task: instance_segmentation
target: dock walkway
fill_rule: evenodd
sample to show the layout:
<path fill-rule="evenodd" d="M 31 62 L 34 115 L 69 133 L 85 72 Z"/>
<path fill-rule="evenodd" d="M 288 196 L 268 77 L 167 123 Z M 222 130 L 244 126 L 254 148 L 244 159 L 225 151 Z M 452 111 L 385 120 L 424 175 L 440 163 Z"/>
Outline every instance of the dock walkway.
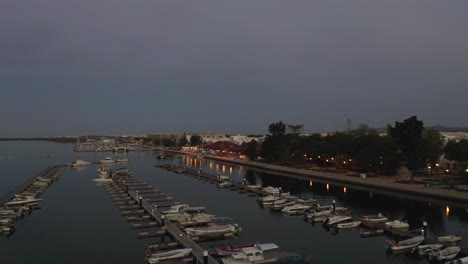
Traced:
<path fill-rule="evenodd" d="M 220 264 L 212 256 L 208 255 L 208 251 L 204 249 L 194 241 L 188 237 L 186 233 L 179 229 L 177 225 L 169 221 L 165 220 L 163 215 L 159 211 L 159 206 L 153 201 L 151 201 L 152 194 L 145 192 L 141 193 L 138 188 L 130 188 L 130 182 L 134 183 L 136 178 L 133 176 L 113 175 L 112 178 L 117 185 L 123 190 L 126 190 L 126 194 L 130 197 L 133 202 L 139 205 L 139 207 L 147 213 L 152 221 L 156 221 L 160 227 L 158 232 L 170 235 L 176 242 L 180 246 L 188 248 L 192 248 L 192 255 L 197 259 L 198 263 L 213 264 Z M 155 226 L 147 221 L 144 225 Z M 147 231 L 144 235 L 151 235 L 151 232 Z M 162 193 L 158 193 L 162 199 L 164 197 Z M 166 197 L 167 201 L 173 200 L 169 197 Z M 140 179 L 136 181 L 143 183 Z"/>

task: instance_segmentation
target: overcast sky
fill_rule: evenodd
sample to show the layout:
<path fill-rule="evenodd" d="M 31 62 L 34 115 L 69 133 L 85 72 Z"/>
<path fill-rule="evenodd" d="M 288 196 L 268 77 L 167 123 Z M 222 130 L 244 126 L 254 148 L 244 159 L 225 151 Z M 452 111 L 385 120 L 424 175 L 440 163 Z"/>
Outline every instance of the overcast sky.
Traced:
<path fill-rule="evenodd" d="M 382 127 L 415 115 L 427 125 L 468 126 L 468 1 L 412 0 L 322 0 L 289 1 L 281 0 L 182 1 L 170 0 L 95 0 L 91 1 L 35 0 L 2 0 L 0 6 L 0 136 L 44 136 L 102 134 L 142 134 L 154 132 L 184 132 L 265 133 L 270 123 L 280 121 L 289 124 L 304 124 L 306 133 L 345 130 L 347 118 L 351 119 L 354 127 L 361 123 Z"/>

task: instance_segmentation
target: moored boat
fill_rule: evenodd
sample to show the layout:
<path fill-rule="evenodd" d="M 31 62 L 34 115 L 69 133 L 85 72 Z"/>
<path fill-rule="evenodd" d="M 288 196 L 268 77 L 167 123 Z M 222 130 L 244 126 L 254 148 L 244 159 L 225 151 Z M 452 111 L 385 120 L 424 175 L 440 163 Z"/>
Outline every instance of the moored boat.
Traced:
<path fill-rule="evenodd" d="M 222 259 L 223 264 L 248 264 L 267 263 L 277 261 L 278 257 L 274 255 L 268 256 L 264 255 L 264 251 L 270 250 L 279 248 L 274 244 L 262 244 L 252 247 L 243 248 L 238 252 L 234 253 L 231 255 Z"/>
<path fill-rule="evenodd" d="M 461 240 L 462 238 L 458 236 L 454 235 L 448 235 L 446 236 L 441 236 L 437 237 L 437 240 L 444 243 L 448 243 L 457 242 Z"/>
<path fill-rule="evenodd" d="M 81 160 L 76 160 L 76 161 L 69 164 L 70 166 L 74 168 L 81 167 L 86 167 L 90 165 L 90 162 L 88 162 Z"/>
<path fill-rule="evenodd" d="M 110 157 L 106 157 L 105 159 L 101 160 L 100 161 L 101 164 L 105 164 L 114 163 L 115 161 Z"/>
<path fill-rule="evenodd" d="M 351 216 L 341 215 L 337 215 L 335 216 L 329 217 L 324 220 L 323 222 L 325 225 L 332 226 L 341 222 L 343 222 L 351 220 L 352 218 Z"/>
<path fill-rule="evenodd" d="M 422 236 L 417 236 L 409 239 L 398 241 L 398 242 L 394 240 L 387 240 L 386 242 L 386 246 L 387 248 L 393 250 L 391 251 L 396 251 L 401 250 L 408 249 L 416 247 L 421 244 L 424 240 L 424 237 Z"/>
<path fill-rule="evenodd" d="M 336 228 L 341 229 L 348 229 L 358 227 L 361 223 L 361 221 L 359 220 L 350 220 L 342 222 L 336 224 Z"/>
<path fill-rule="evenodd" d="M 5 206 L 10 207 L 27 205 L 29 206 L 37 204 L 38 202 L 42 200 L 42 199 L 28 197 L 26 198 L 14 198 L 8 202 L 4 204 Z"/>
<path fill-rule="evenodd" d="M 240 231 L 240 227 L 236 224 L 229 224 L 221 225 L 215 224 L 211 224 L 205 227 L 198 227 L 186 228 L 185 230 L 189 236 L 214 236 L 221 235 L 227 233 L 237 233 Z"/>
<path fill-rule="evenodd" d="M 289 215 L 296 215 L 303 214 L 308 210 L 311 208 L 311 207 L 312 206 L 299 203 L 297 203 L 290 206 L 287 206 L 282 209 L 282 212 Z"/>
<path fill-rule="evenodd" d="M 158 263 L 161 261 L 165 260 L 182 258 L 187 256 L 191 253 L 192 249 L 193 248 L 185 248 L 181 249 L 173 250 L 168 251 L 153 253 L 150 251 L 147 252 L 148 262 L 151 264 Z"/>
<path fill-rule="evenodd" d="M 393 220 L 385 223 L 385 227 L 391 229 L 407 230 L 409 229 L 409 225 L 408 223 L 397 220 Z"/>
<path fill-rule="evenodd" d="M 380 213 L 376 215 L 365 215 L 360 217 L 360 221 L 361 220 L 363 224 L 364 224 L 383 223 L 387 221 L 388 219 L 389 218 L 385 216 Z"/>
<path fill-rule="evenodd" d="M 443 247 L 445 245 L 441 244 L 427 244 L 423 245 L 419 245 L 416 249 L 415 247 L 414 251 L 417 251 L 419 255 L 425 255 L 430 253 L 435 250 L 437 250 Z"/>
<path fill-rule="evenodd" d="M 216 251 L 219 256 L 228 256 L 241 251 L 244 248 L 252 247 L 256 245 L 254 244 L 245 244 L 247 245 L 233 246 L 229 246 L 217 248 Z"/>
<path fill-rule="evenodd" d="M 429 258 L 432 259 L 434 259 L 440 261 L 450 260 L 456 257 L 461 250 L 461 248 L 459 247 L 447 247 L 447 248 L 434 251 L 429 254 Z"/>

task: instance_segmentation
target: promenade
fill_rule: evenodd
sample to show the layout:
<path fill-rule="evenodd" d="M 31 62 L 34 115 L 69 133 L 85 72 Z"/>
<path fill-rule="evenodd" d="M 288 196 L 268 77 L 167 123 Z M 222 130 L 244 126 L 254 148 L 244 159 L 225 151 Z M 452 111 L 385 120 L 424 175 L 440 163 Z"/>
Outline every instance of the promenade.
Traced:
<path fill-rule="evenodd" d="M 330 172 L 314 171 L 306 169 L 301 169 L 284 166 L 269 164 L 261 162 L 232 159 L 210 155 L 204 155 L 204 159 L 211 159 L 244 166 L 252 168 L 257 171 L 265 173 L 273 174 L 303 179 L 316 180 L 320 182 L 340 185 L 365 191 L 373 191 L 388 195 L 397 195 L 403 198 L 415 199 L 430 202 L 444 203 L 461 207 L 468 208 L 468 193 L 458 191 L 433 188 L 421 185 L 400 183 L 395 182 L 395 177 L 390 176 L 362 178 Z M 156 150 L 166 151 L 180 154 L 197 156 L 195 153 L 188 153 L 171 149 L 159 148 L 153 148 Z"/>

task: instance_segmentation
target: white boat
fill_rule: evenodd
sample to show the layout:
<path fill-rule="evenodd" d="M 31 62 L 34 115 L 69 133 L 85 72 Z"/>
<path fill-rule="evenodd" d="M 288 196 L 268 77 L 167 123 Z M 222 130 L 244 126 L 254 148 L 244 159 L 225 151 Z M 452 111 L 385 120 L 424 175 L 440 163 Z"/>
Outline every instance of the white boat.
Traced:
<path fill-rule="evenodd" d="M 310 219 L 313 218 L 322 217 L 330 215 L 333 212 L 329 209 L 326 209 L 322 210 L 316 210 L 306 215 L 306 217 Z"/>
<path fill-rule="evenodd" d="M 417 236 L 415 237 L 397 242 L 393 240 L 387 240 L 386 243 L 386 247 L 392 250 L 392 251 L 396 251 L 401 250 L 408 249 L 416 247 L 421 244 L 424 240 L 424 237 L 422 236 Z"/>
<path fill-rule="evenodd" d="M 201 212 L 205 210 L 205 208 L 203 207 L 190 207 L 189 205 L 185 204 L 177 204 L 179 205 L 174 205 L 169 208 L 168 210 L 162 211 L 162 214 L 172 214 L 186 212 Z"/>
<path fill-rule="evenodd" d="M 257 184 L 255 185 L 246 185 L 246 187 L 245 185 L 246 189 L 257 190 L 261 188 L 261 186 Z"/>
<path fill-rule="evenodd" d="M 164 260 L 175 259 L 182 258 L 187 256 L 191 253 L 192 249 L 193 248 L 182 248 L 184 249 L 180 249 L 167 251 L 155 253 L 148 257 L 148 262 L 152 264 L 157 263 Z"/>
<path fill-rule="evenodd" d="M 434 259 L 440 261 L 450 260 L 456 257 L 461 250 L 461 248 L 459 247 L 448 247 L 446 248 L 441 250 L 441 249 L 434 251 L 433 252 L 429 254 L 429 258 L 432 259 Z"/>
<path fill-rule="evenodd" d="M 409 229 L 409 224 L 405 222 L 402 222 L 398 220 L 392 220 L 394 221 L 387 222 L 385 223 L 385 227 L 391 229 L 398 229 L 405 230 Z"/>
<path fill-rule="evenodd" d="M 116 159 L 115 162 L 118 163 L 127 163 L 128 161 L 128 159 Z"/>
<path fill-rule="evenodd" d="M 90 162 L 88 162 L 81 160 L 76 160 L 76 161 L 69 164 L 70 166 L 75 168 L 78 167 L 86 167 L 90 165 Z"/>
<path fill-rule="evenodd" d="M 221 235 L 227 233 L 236 233 L 240 231 L 239 225 L 235 224 L 231 224 L 221 225 L 215 224 L 211 224 L 205 227 L 198 227 L 186 228 L 187 235 L 192 237 L 195 236 L 212 236 Z"/>
<path fill-rule="evenodd" d="M 423 245 L 419 245 L 416 249 L 415 247 L 414 251 L 417 251 L 419 255 L 425 255 L 430 253 L 443 247 L 445 245 L 441 244 L 427 244 Z"/>
<path fill-rule="evenodd" d="M 92 180 L 95 182 L 100 183 L 109 183 L 114 181 L 110 178 L 96 178 Z"/>
<path fill-rule="evenodd" d="M 437 240 L 441 242 L 446 243 L 457 242 L 461 240 L 462 238 L 458 236 L 452 235 L 448 235 L 446 236 L 441 236 L 437 237 Z"/>
<path fill-rule="evenodd" d="M 289 215 L 294 215 L 303 214 L 312 207 L 309 205 L 302 204 L 298 203 L 296 203 L 296 204 L 282 208 L 282 212 Z"/>
<path fill-rule="evenodd" d="M 376 215 L 365 215 L 360 217 L 360 220 L 364 223 L 381 223 L 386 222 L 388 221 L 388 217 L 385 216 L 380 213 Z"/>
<path fill-rule="evenodd" d="M 226 188 L 234 185 L 235 184 L 231 181 L 225 181 L 220 183 L 219 182 L 218 187 L 222 188 Z"/>
<path fill-rule="evenodd" d="M 259 203 L 260 203 L 264 206 L 272 205 L 274 201 L 278 200 L 281 198 L 278 196 L 273 195 L 269 195 L 257 199 Z"/>
<path fill-rule="evenodd" d="M 277 210 L 281 210 L 286 207 L 291 206 L 295 204 L 296 204 L 296 202 L 291 200 L 286 200 L 286 202 L 277 203 L 273 203 L 273 205 L 271 207 L 272 209 Z"/>
<path fill-rule="evenodd" d="M 352 217 L 350 216 L 340 215 L 336 215 L 338 216 L 333 216 L 325 219 L 323 222 L 325 225 L 332 226 L 341 222 L 347 221 L 352 219 Z"/>
<path fill-rule="evenodd" d="M 220 182 L 226 181 L 230 181 L 230 177 L 229 176 L 221 175 L 219 174 L 216 179 Z"/>
<path fill-rule="evenodd" d="M 174 214 L 168 214 L 165 216 L 167 220 L 175 222 L 183 223 L 184 222 L 188 222 L 192 221 L 197 223 L 198 224 L 203 224 L 210 223 L 213 219 L 214 215 L 203 213 L 190 214 L 184 213 L 178 213 Z"/>
<path fill-rule="evenodd" d="M 12 222 L 13 221 L 9 218 L 4 218 L 0 219 L 0 225 L 2 225 L 11 224 Z"/>
<path fill-rule="evenodd" d="M 358 227 L 361 223 L 360 219 L 355 221 L 349 220 L 348 221 L 342 222 L 336 224 L 336 228 L 341 229 L 346 229 Z"/>
<path fill-rule="evenodd" d="M 10 225 L 0 225 L 0 233 L 8 234 L 14 230 L 14 227 Z"/>
<path fill-rule="evenodd" d="M 110 157 L 106 157 L 105 159 L 101 160 L 100 161 L 101 164 L 106 164 L 113 163 L 116 161 L 112 160 L 112 158 Z"/>
<path fill-rule="evenodd" d="M 279 259 L 275 256 L 267 257 L 264 255 L 264 251 L 278 248 L 278 246 L 274 244 L 263 244 L 266 245 L 271 245 L 268 247 L 261 247 L 261 245 L 257 245 L 253 247 L 249 247 L 243 248 L 238 252 L 234 253 L 231 255 L 222 259 L 223 264 L 248 264 L 267 263 L 276 261 Z"/>
<path fill-rule="evenodd" d="M 8 207 L 15 206 L 29 205 L 34 205 L 38 203 L 40 201 L 42 201 L 42 199 L 32 198 L 13 198 L 13 199 L 6 203 L 4 205 Z"/>
<path fill-rule="evenodd" d="M 279 194 L 281 190 L 281 188 L 280 187 L 276 188 L 271 186 L 268 186 L 264 188 L 263 187 L 262 191 L 267 193 L 273 195 L 279 196 Z"/>
<path fill-rule="evenodd" d="M 98 170 L 97 168 L 98 176 L 102 178 L 109 177 L 110 171 L 106 168 L 104 167 L 100 167 Z"/>

